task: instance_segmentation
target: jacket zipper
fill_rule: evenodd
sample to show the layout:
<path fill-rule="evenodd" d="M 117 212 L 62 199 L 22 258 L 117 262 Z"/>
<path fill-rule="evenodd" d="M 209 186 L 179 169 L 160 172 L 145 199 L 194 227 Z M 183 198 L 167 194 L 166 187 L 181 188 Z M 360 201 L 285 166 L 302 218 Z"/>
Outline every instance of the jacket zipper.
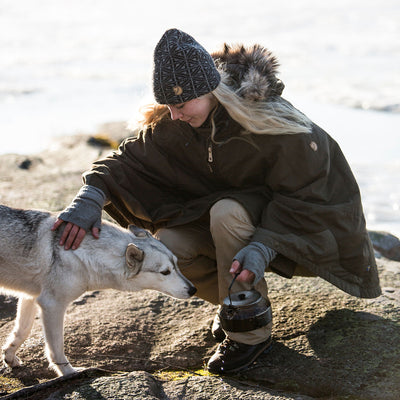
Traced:
<path fill-rule="evenodd" d="M 213 172 L 213 169 L 211 164 L 213 161 L 212 144 L 213 143 L 209 142 L 208 147 L 208 165 L 211 172 Z"/>

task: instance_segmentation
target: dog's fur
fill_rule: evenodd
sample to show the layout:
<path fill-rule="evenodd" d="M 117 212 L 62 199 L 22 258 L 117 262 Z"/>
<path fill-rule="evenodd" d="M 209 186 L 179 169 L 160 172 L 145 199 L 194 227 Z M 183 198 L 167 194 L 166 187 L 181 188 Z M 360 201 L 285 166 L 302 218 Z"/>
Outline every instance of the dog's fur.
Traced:
<path fill-rule="evenodd" d="M 144 230 L 134 227 L 123 229 L 111 223 L 103 222 L 100 238 L 96 239 L 88 233 L 77 250 L 65 250 L 58 244 L 63 227 L 56 232 L 50 231 L 57 217 L 45 211 L 15 209 L 0 205 L 0 287 L 2 291 L 19 297 L 17 317 L 14 329 L 3 348 L 3 360 L 10 367 L 19 366 L 20 362 L 15 353 L 28 336 L 38 307 L 41 311 L 41 315 L 46 342 L 47 355 L 51 367 L 60 375 L 70 374 L 75 371 L 68 361 L 64 354 L 63 326 L 64 314 L 68 304 L 86 291 L 111 288 L 126 291 L 135 291 L 143 289 L 154 289 L 177 298 L 188 298 L 195 293 L 196 289 L 181 273 L 177 267 L 176 258 L 165 246 Z"/>

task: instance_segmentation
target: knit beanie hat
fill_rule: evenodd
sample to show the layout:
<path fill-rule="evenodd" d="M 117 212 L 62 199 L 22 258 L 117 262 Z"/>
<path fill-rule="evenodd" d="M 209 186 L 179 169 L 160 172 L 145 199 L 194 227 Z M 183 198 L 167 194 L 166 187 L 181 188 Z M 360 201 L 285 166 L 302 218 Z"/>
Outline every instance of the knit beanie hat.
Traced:
<path fill-rule="evenodd" d="M 211 92 L 217 87 L 221 79 L 220 75 L 210 54 L 191 36 L 177 29 L 171 29 L 166 31 L 155 48 L 154 53 L 153 87 L 154 97 L 159 104 L 177 104 L 186 102 Z"/>

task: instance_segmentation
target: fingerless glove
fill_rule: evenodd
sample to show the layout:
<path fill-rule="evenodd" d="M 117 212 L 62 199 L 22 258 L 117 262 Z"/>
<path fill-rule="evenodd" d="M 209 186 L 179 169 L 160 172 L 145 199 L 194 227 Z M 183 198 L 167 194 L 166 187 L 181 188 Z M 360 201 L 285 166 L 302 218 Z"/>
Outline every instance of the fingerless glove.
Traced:
<path fill-rule="evenodd" d="M 94 227 L 101 228 L 101 219 L 103 207 L 106 201 L 106 197 L 103 191 L 91 185 L 83 185 L 80 190 L 72 202 L 58 217 L 61 220 L 75 224 L 87 231 Z"/>
<path fill-rule="evenodd" d="M 243 269 L 247 269 L 255 274 L 255 278 L 253 284 L 255 285 L 263 278 L 265 270 L 268 266 L 270 262 L 274 259 L 278 252 L 270 248 L 259 242 L 252 242 L 243 248 L 238 252 L 234 258 L 236 260 L 240 263 Z"/>

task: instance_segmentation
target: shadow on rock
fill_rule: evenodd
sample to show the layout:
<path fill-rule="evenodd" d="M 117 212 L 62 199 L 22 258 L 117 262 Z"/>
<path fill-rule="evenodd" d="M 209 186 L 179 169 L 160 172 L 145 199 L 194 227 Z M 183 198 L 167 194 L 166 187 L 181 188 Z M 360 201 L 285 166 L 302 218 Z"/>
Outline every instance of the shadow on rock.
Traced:
<path fill-rule="evenodd" d="M 400 326 L 395 322 L 367 312 L 357 312 L 345 309 L 330 311 L 313 326 L 307 336 L 309 341 L 319 360 L 323 360 L 333 380 L 337 382 L 340 391 L 357 393 L 361 391 L 365 394 L 370 393 L 371 398 L 390 399 L 397 399 L 400 392 L 400 349 L 399 345 L 400 339 Z"/>
<path fill-rule="evenodd" d="M 314 397 L 361 395 L 363 399 L 395 400 L 399 398 L 400 386 L 400 327 L 397 323 L 367 312 L 356 312 L 345 309 L 329 311 L 310 327 L 309 331 L 289 343 L 275 342 L 272 351 L 268 354 L 262 355 L 252 368 L 243 373 L 243 377 L 257 381 L 272 388 L 300 393 Z"/>

